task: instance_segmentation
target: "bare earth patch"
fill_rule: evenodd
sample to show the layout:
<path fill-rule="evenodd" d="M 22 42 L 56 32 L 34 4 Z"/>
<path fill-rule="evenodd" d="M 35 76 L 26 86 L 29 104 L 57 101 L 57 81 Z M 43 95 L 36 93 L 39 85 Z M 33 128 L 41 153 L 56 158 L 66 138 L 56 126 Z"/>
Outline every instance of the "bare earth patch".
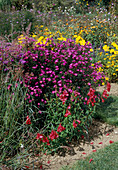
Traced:
<path fill-rule="evenodd" d="M 111 84 L 111 88 L 109 94 L 109 95 L 118 96 L 118 84 L 116 83 L 109 83 Z M 105 86 L 101 86 L 97 88 L 97 91 L 102 92 L 105 88 Z"/>

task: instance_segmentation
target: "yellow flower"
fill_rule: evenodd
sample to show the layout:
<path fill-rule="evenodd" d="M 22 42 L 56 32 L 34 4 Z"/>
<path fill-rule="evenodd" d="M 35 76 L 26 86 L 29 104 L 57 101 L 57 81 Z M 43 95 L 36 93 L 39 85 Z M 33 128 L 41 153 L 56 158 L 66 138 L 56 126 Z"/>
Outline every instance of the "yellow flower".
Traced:
<path fill-rule="evenodd" d="M 75 38 L 78 36 L 76 35 L 72 36 Z"/>
<path fill-rule="evenodd" d="M 104 51 L 109 51 L 109 46 L 105 45 L 103 47 Z"/>
<path fill-rule="evenodd" d="M 114 53 L 114 51 L 116 50 L 112 49 L 111 48 L 110 53 Z"/>
<path fill-rule="evenodd" d="M 116 75 L 116 73 L 113 73 L 113 75 Z"/>
<path fill-rule="evenodd" d="M 115 47 L 117 47 L 117 44 L 114 42 L 113 41 L 111 45 Z"/>
<path fill-rule="evenodd" d="M 103 85 L 105 85 L 104 81 L 102 84 Z"/>
<path fill-rule="evenodd" d="M 84 39 L 83 39 L 79 41 L 80 45 L 85 45 L 85 43 L 86 43 Z"/>
<path fill-rule="evenodd" d="M 93 49 L 90 49 L 90 52 L 93 52 Z"/>
<path fill-rule="evenodd" d="M 115 56 L 117 53 L 118 55 L 118 51 L 114 51 Z"/>
<path fill-rule="evenodd" d="M 107 77 L 104 78 L 108 81 L 110 79 Z"/>
<path fill-rule="evenodd" d="M 34 34 L 31 36 L 34 38 L 37 36 Z"/>
<path fill-rule="evenodd" d="M 76 43 L 78 43 L 81 38 L 79 35 L 76 39 Z"/>
<path fill-rule="evenodd" d="M 104 54 L 107 55 L 108 55 L 108 53 Z"/>
<path fill-rule="evenodd" d="M 115 70 L 118 71 L 118 69 Z"/>

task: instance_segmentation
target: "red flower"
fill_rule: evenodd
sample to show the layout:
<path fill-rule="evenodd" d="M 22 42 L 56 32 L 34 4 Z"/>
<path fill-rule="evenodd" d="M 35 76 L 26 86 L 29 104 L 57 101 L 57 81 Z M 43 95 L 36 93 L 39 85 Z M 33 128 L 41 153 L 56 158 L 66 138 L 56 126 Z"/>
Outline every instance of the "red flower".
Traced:
<path fill-rule="evenodd" d="M 70 111 L 67 109 L 65 114 L 64 117 L 68 117 L 68 115 L 71 115 Z"/>
<path fill-rule="evenodd" d="M 37 133 L 36 139 L 38 139 L 43 142 L 46 143 L 48 144 L 46 145 L 50 145 L 49 141 L 47 137 L 44 137 L 44 135 L 39 133 Z"/>
<path fill-rule="evenodd" d="M 66 101 L 68 96 L 69 96 L 68 92 L 65 90 L 63 92 L 59 97 L 60 99 L 63 103 L 64 105 Z"/>
<path fill-rule="evenodd" d="M 96 152 L 95 148 L 92 152 Z"/>
<path fill-rule="evenodd" d="M 81 121 L 79 120 L 76 120 L 80 125 Z"/>
<path fill-rule="evenodd" d="M 94 96 L 94 94 L 95 90 L 92 88 L 90 88 L 88 94 L 86 95 L 90 96 Z"/>
<path fill-rule="evenodd" d="M 52 130 L 50 135 L 49 136 L 49 137 L 51 140 L 56 139 L 60 136 L 55 132 L 57 131 Z"/>
<path fill-rule="evenodd" d="M 27 117 L 26 122 L 27 126 L 29 124 L 31 124 L 31 121 L 28 115 Z"/>
<path fill-rule="evenodd" d="M 92 88 L 90 88 L 88 94 L 86 95 L 90 96 L 90 97 L 87 102 L 87 106 L 90 102 L 92 105 L 93 107 L 95 102 L 96 104 L 96 100 L 94 100 L 98 97 L 94 94 L 95 92 L 96 91 Z"/>
<path fill-rule="evenodd" d="M 39 168 L 42 169 L 43 169 L 43 166 L 41 164 Z"/>
<path fill-rule="evenodd" d="M 41 134 L 37 133 L 36 139 L 40 139 L 40 142 L 42 140 L 44 136 Z"/>
<path fill-rule="evenodd" d="M 91 163 L 93 160 L 94 159 L 90 159 L 89 163 Z"/>
<path fill-rule="evenodd" d="M 24 166 L 28 169 L 30 167 L 26 166 Z"/>
<path fill-rule="evenodd" d="M 68 105 L 67 109 L 71 109 L 71 105 L 69 103 L 69 107 Z"/>
<path fill-rule="evenodd" d="M 111 86 L 109 82 L 107 82 L 107 91 L 110 92 L 110 90 Z"/>
<path fill-rule="evenodd" d="M 103 103 L 104 103 L 104 100 L 105 99 L 101 98 Z"/>
<path fill-rule="evenodd" d="M 93 143 L 94 142 L 89 143 L 92 145 Z"/>
<path fill-rule="evenodd" d="M 73 125 L 75 129 L 77 126 L 78 125 L 74 122 L 76 121 L 73 121 Z"/>
<path fill-rule="evenodd" d="M 99 142 L 99 144 L 103 144 L 103 142 Z"/>
<path fill-rule="evenodd" d="M 57 132 L 61 132 L 65 130 L 65 128 L 60 124 L 57 130 Z"/>
<path fill-rule="evenodd" d="M 50 164 L 50 163 L 49 159 L 47 163 Z"/>
<path fill-rule="evenodd" d="M 109 133 L 107 133 L 106 136 L 109 136 Z"/>
<path fill-rule="evenodd" d="M 84 139 L 84 135 L 82 135 L 81 138 Z"/>
<path fill-rule="evenodd" d="M 86 154 L 84 151 L 82 154 Z"/>
<path fill-rule="evenodd" d="M 110 140 L 109 142 L 110 144 L 114 143 L 114 141 Z"/>
<path fill-rule="evenodd" d="M 109 95 L 108 93 L 107 95 L 107 90 L 104 90 L 102 95 L 106 100 Z"/>
<path fill-rule="evenodd" d="M 49 141 L 47 137 L 43 137 L 42 143 L 43 142 L 48 144 L 46 145 L 50 145 Z"/>

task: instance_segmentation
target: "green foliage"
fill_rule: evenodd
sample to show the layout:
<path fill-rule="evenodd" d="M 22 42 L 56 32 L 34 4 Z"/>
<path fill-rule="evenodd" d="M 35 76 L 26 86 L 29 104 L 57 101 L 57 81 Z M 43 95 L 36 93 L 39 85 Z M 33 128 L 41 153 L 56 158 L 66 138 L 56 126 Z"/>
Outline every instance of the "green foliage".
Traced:
<path fill-rule="evenodd" d="M 48 114 L 45 121 L 45 125 L 47 125 L 47 131 L 51 132 L 52 129 L 56 131 L 57 131 L 60 124 L 65 128 L 65 130 L 61 132 L 58 132 L 59 138 L 58 137 L 55 141 L 49 142 L 51 143 L 51 147 L 55 147 L 54 142 L 56 143 L 56 148 L 60 148 L 61 146 L 68 145 L 68 143 L 74 141 L 78 140 L 79 141 L 83 135 L 86 139 L 86 133 L 88 132 L 88 128 L 91 123 L 92 119 L 92 115 L 94 114 L 95 109 L 96 108 L 89 105 L 87 108 L 86 104 L 83 108 L 83 104 L 82 99 L 77 96 L 73 93 L 69 96 L 68 100 L 63 104 L 59 97 L 58 98 L 56 93 L 56 96 L 49 100 L 47 100 L 48 108 Z M 71 114 L 66 117 L 67 116 L 65 116 L 68 111 Z"/>
<path fill-rule="evenodd" d="M 0 0 L 0 10 L 6 11 L 10 11 L 11 1 L 9 0 Z"/>
<path fill-rule="evenodd" d="M 16 11 L 7 13 L 1 12 L 0 15 L 1 18 L 0 23 L 0 36 L 2 36 L 8 38 L 9 40 L 13 40 L 14 39 L 24 31 L 26 32 L 26 30 L 29 24 L 31 23 L 31 27 L 29 31 L 30 35 L 33 31 L 34 33 L 36 23 L 36 19 L 34 13 L 31 11 L 26 10 L 26 11 L 24 10 L 20 10 L 22 11 Z"/>
<path fill-rule="evenodd" d="M 31 9 L 32 7 L 32 1 L 26 0 L 0 0 L 0 8 L 1 10 L 6 12 L 10 11 L 14 10 L 12 11 L 16 10 L 20 10 L 24 8 Z"/>
<path fill-rule="evenodd" d="M 13 7 L 14 6 L 16 10 L 21 10 L 23 8 L 31 9 L 32 7 L 32 1 L 26 0 L 11 0 L 11 6 Z"/>

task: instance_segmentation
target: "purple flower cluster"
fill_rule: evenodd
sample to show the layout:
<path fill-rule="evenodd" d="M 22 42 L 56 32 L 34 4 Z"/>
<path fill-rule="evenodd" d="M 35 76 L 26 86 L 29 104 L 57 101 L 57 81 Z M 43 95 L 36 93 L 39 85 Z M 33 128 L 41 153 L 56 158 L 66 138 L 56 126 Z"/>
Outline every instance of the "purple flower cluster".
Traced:
<path fill-rule="evenodd" d="M 96 84 L 97 85 L 98 81 L 102 81 L 102 77 L 104 77 L 105 76 L 96 70 L 101 66 L 99 63 L 95 63 L 95 68 L 91 66 L 91 62 L 92 58 L 90 51 L 91 45 L 86 44 L 85 46 L 81 46 L 75 43 L 73 40 L 69 39 L 60 43 L 55 43 L 52 38 L 51 40 L 50 38 L 45 45 L 40 43 L 33 48 L 31 49 L 33 50 L 28 51 L 23 55 L 24 71 L 24 79 L 25 83 L 29 90 L 29 94 L 27 96 L 26 100 L 28 99 L 30 103 L 32 101 L 32 96 L 36 103 L 37 103 L 39 108 L 43 103 L 45 106 L 46 102 L 46 98 L 50 98 L 53 94 L 58 92 L 62 94 L 62 91 L 66 90 L 69 94 L 77 90 L 79 94 L 84 95 L 84 93 L 86 98 L 86 96 L 85 92 L 92 86 Z"/>

